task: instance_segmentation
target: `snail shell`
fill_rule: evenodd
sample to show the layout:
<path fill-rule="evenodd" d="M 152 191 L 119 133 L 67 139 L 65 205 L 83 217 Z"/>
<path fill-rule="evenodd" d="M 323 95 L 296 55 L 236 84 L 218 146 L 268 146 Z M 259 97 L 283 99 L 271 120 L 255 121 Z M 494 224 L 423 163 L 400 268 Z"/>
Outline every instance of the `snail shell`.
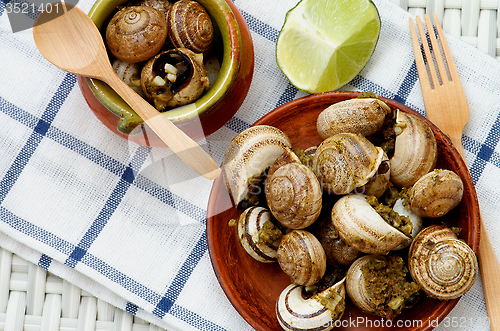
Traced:
<path fill-rule="evenodd" d="M 444 225 L 432 225 L 420 231 L 410 246 L 409 257 L 409 270 L 411 275 L 414 280 L 428 296 L 441 300 L 449 300 L 458 298 L 468 291 L 472 286 L 477 278 L 478 270 L 478 264 L 476 256 L 474 252 L 465 242 L 458 240 L 452 230 Z"/>
<path fill-rule="evenodd" d="M 265 125 L 261 125 L 248 128 L 237 135 L 230 143 L 225 153 L 221 169 L 226 187 L 233 199 L 234 203 L 237 207 L 247 194 L 250 178 L 260 174 L 274 163 L 277 158 L 284 153 L 287 148 L 291 148 L 291 143 L 288 137 L 280 130 L 274 127 Z"/>
<path fill-rule="evenodd" d="M 358 258 L 360 254 L 360 252 L 349 246 L 345 242 L 339 235 L 338 230 L 334 226 L 332 222 L 328 217 L 321 220 L 317 229 L 314 233 L 316 237 L 320 242 L 324 248 L 327 259 L 327 264 L 335 267 L 342 266 L 348 266 Z"/>
<path fill-rule="evenodd" d="M 398 110 L 397 115 L 395 129 L 397 136 L 396 135 L 394 154 L 390 161 L 391 175 L 391 180 L 393 184 L 399 187 L 407 187 L 411 186 L 421 177 L 433 169 L 437 160 L 437 144 L 434 134 L 429 126 L 422 120 L 414 115 Z"/>
<path fill-rule="evenodd" d="M 114 15 L 108 24 L 106 30 L 106 42 L 111 53 L 117 58 L 125 62 L 134 63 L 145 61 L 157 54 L 164 44 L 167 36 L 167 24 L 163 15 L 155 9 L 147 6 L 132 6 L 123 8 Z"/>
<path fill-rule="evenodd" d="M 141 86 L 148 99 L 153 102 L 155 106 L 158 110 L 162 111 L 169 107 L 183 106 L 192 102 L 199 98 L 209 84 L 201 54 L 197 54 L 185 48 L 180 48 L 161 52 L 147 62 L 141 73 Z M 167 64 L 176 69 L 166 69 Z"/>
<path fill-rule="evenodd" d="M 335 194 L 347 194 L 356 188 L 364 185 L 374 176 L 382 161 L 384 152 L 381 148 L 375 146 L 363 136 L 350 133 L 341 133 L 330 137 L 323 141 L 318 147 L 313 158 L 313 170 L 325 191 Z"/>
<path fill-rule="evenodd" d="M 267 229 L 275 231 L 276 230 L 280 232 L 274 232 L 280 235 L 281 231 L 276 228 L 271 221 L 271 216 L 269 211 L 262 207 L 250 207 L 241 214 L 238 221 L 237 230 L 238 238 L 242 246 L 248 254 L 258 261 L 268 263 L 277 261 L 277 250 L 279 243 L 280 238 L 269 242 L 261 237 L 261 231 L 267 228 Z"/>
<path fill-rule="evenodd" d="M 172 43 L 176 47 L 181 47 L 190 49 L 197 53 L 205 53 L 210 50 L 214 36 L 214 30 L 212 22 L 207 12 L 204 7 L 195 1 L 187 0 L 181 0 L 174 3 L 171 8 L 168 15 L 169 37 Z"/>
<path fill-rule="evenodd" d="M 278 299 L 276 305 L 276 313 L 279 323 L 284 330 L 291 331 L 314 330 L 329 331 L 335 327 L 335 321 L 341 318 L 345 309 L 345 298 L 346 294 L 344 282 L 345 278 L 328 288 L 310 297 L 304 295 L 304 287 L 292 284 L 288 286 L 283 290 Z M 328 297 L 329 305 L 330 309 L 327 308 L 320 302 L 322 297 Z M 331 310 L 333 307 L 335 311 Z"/>
<path fill-rule="evenodd" d="M 323 110 L 319 115 L 317 121 L 317 129 L 320 136 L 324 139 L 339 133 L 349 132 L 354 133 L 361 134 L 367 137 L 379 130 L 383 125 L 385 117 L 390 111 L 390 107 L 384 102 L 375 98 L 356 98 L 336 103 Z"/>
<path fill-rule="evenodd" d="M 326 256 L 323 248 L 321 244 L 315 236 L 309 232 L 304 230 L 294 230 L 284 235 L 278 248 L 277 258 L 279 265 L 283 272 L 289 276 L 292 284 L 308 286 L 316 283 L 324 276 L 326 269 Z"/>
<path fill-rule="evenodd" d="M 137 93 L 145 98 L 145 95 L 141 87 L 140 83 L 140 79 L 142 67 L 139 63 L 130 63 L 122 61 L 118 59 L 116 59 L 112 62 L 112 66 L 118 77 L 123 81 Z"/>
<path fill-rule="evenodd" d="M 463 195 L 463 183 L 460 177 L 452 171 L 444 169 L 436 169 L 421 177 L 413 186 L 409 198 L 413 212 L 423 217 L 427 217 L 431 218 L 440 217 L 444 215 L 459 204 Z"/>
<path fill-rule="evenodd" d="M 283 226 L 293 229 L 302 229 L 312 224 L 318 217 L 321 211 L 322 205 L 322 190 L 318 181 L 314 173 L 307 167 L 300 163 L 292 162 L 279 167 L 273 174 L 266 179 L 265 192 L 268 205 L 271 212 L 274 216 Z"/>
<path fill-rule="evenodd" d="M 391 250 L 402 244 L 407 244 L 411 239 L 400 231 L 386 222 L 366 200 L 367 195 L 361 194 L 351 194 L 341 198 L 334 204 L 331 214 L 333 224 L 338 231 L 341 238 L 350 246 L 359 251 L 370 254 L 386 254 Z"/>

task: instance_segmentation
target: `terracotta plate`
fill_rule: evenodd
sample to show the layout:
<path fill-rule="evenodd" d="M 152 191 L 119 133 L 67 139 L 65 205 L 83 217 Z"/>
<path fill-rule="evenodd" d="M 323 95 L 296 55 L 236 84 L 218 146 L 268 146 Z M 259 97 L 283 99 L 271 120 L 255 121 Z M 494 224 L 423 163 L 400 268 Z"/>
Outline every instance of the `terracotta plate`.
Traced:
<path fill-rule="evenodd" d="M 282 272 L 277 264 L 266 264 L 258 262 L 252 258 L 240 247 L 235 234 L 235 227 L 228 227 L 228 221 L 233 218 L 237 218 L 241 212 L 235 209 L 224 185 L 221 176 L 214 182 L 209 201 L 207 214 L 207 232 L 208 246 L 213 266 L 220 284 L 233 306 L 250 325 L 259 331 L 277 331 L 282 330 L 276 319 L 275 304 L 280 293 L 289 283 L 288 277 Z M 288 103 L 274 110 L 257 121 L 254 125 L 265 124 L 274 126 L 285 132 L 291 140 L 294 148 L 306 148 L 322 142 L 316 130 L 316 118 L 321 111 L 331 104 L 358 96 L 358 92 L 330 92 L 303 97 Z M 406 309 L 399 317 L 390 322 L 362 313 L 348 299 L 346 311 L 337 330 L 431 330 L 448 314 L 458 301 L 440 301 L 422 297 L 414 307 Z M 475 189 L 465 164 L 447 137 L 432 124 L 425 119 L 433 129 L 438 143 L 439 155 L 437 167 L 450 169 L 460 175 L 464 183 L 464 196 L 460 205 L 443 219 L 448 225 L 462 227 L 461 237 L 477 252 L 479 241 L 479 209 Z M 392 107 L 420 116 L 416 112 L 393 100 L 381 98 Z"/>

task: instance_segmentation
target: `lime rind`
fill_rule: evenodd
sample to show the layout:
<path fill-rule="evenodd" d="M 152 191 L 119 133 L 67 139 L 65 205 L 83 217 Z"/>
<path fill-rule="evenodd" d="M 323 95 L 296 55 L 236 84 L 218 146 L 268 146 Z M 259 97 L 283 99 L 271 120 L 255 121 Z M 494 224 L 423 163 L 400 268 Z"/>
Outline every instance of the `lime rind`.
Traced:
<path fill-rule="evenodd" d="M 339 89 L 350 81 L 364 68 L 374 51 L 379 37 L 381 23 L 377 8 L 371 1 L 360 1 L 340 0 L 332 1 L 326 0 L 327 10 L 322 5 L 326 2 L 319 0 L 302 0 L 287 13 L 284 24 L 280 32 L 276 46 L 276 55 L 277 63 L 281 70 L 294 86 L 309 93 L 315 93 Z M 339 10 L 340 14 L 334 12 L 332 15 L 332 9 Z M 349 20 L 349 24 L 342 23 L 343 20 Z M 352 4 L 358 5 L 354 9 L 354 15 Z M 336 20 L 331 20 L 332 16 L 336 16 Z M 343 10 L 349 6 L 350 11 Z"/>

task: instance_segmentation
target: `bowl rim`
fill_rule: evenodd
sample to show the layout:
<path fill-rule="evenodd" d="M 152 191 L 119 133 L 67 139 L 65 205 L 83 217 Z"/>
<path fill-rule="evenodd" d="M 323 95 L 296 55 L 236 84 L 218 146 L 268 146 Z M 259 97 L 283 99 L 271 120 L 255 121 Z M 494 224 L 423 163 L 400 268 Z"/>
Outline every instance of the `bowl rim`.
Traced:
<path fill-rule="evenodd" d="M 228 3 L 224 0 L 197 0 L 207 11 L 216 24 L 223 44 L 223 53 L 221 66 L 219 74 L 212 87 L 201 97 L 194 102 L 190 104 L 160 113 L 176 124 L 181 124 L 197 119 L 219 102 L 228 92 L 235 80 L 240 67 L 242 42 L 240 29 L 237 21 Z M 97 79 L 86 77 L 87 84 L 94 95 L 106 108 L 124 120 L 141 123 L 141 119 L 122 98 L 117 95 L 108 85 Z M 97 0 L 90 10 L 88 15 L 100 31 L 107 18 L 115 11 L 115 7 L 129 0 Z"/>
<path fill-rule="evenodd" d="M 220 265 L 225 263 L 213 252 L 217 250 L 211 237 L 217 229 L 214 219 L 218 212 L 219 208 L 216 204 L 222 201 L 226 203 L 220 210 L 224 210 L 235 207 L 227 192 L 223 191 L 228 196 L 222 197 L 216 193 L 217 189 L 221 187 L 226 190 L 222 175 L 220 175 L 213 183 L 208 202 L 206 224 L 207 244 L 212 265 L 217 279 L 226 296 L 232 305 L 243 318 L 254 328 L 259 331 L 268 331 L 267 327 L 259 321 L 255 320 L 253 313 L 240 302 L 239 298 L 234 291 L 235 285 L 231 283 L 231 279 L 221 274 Z M 376 96 L 383 101 L 391 104 L 404 111 L 415 115 L 422 119 L 430 126 L 434 133 L 440 133 L 446 146 L 450 146 L 450 151 L 461 170 L 460 175 L 466 177 L 464 184 L 472 195 L 473 211 L 473 219 L 469 221 L 470 227 L 467 238 L 464 239 L 477 255 L 479 246 L 480 234 L 480 224 L 479 205 L 474 185 L 466 164 L 459 153 L 452 144 L 450 139 L 436 126 L 425 117 L 414 110 L 395 100 L 380 96 Z M 314 94 L 295 99 L 276 108 L 263 116 L 255 122 L 252 126 L 267 124 L 272 119 L 276 117 L 282 109 L 292 106 L 296 107 L 313 102 L 318 99 L 341 95 L 348 99 L 359 96 L 362 92 L 354 91 L 333 91 Z M 448 301 L 440 301 L 436 306 L 434 318 L 438 318 L 441 322 L 444 317 L 448 315 L 458 302 L 460 298 Z M 435 327 L 429 324 L 425 324 L 420 328 L 410 329 L 417 331 L 431 330 Z M 332 103 L 342 101 L 338 100 Z M 225 201 L 229 198 L 231 201 Z"/>

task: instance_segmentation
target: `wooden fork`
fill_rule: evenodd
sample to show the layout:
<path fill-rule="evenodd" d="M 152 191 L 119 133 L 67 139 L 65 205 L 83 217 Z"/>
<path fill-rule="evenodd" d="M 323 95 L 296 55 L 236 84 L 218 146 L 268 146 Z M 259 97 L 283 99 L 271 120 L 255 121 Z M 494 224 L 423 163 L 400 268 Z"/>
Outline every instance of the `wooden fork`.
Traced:
<path fill-rule="evenodd" d="M 438 42 L 429 16 L 425 14 L 425 19 L 427 30 L 434 53 L 434 58 L 430 50 L 422 23 L 418 15 L 416 18 L 419 34 L 428 64 L 428 72 L 425 65 L 415 27 L 411 18 L 409 19 L 414 53 L 427 116 L 437 126 L 450 138 L 454 146 L 464 158 L 464 153 L 461 139 L 463 129 L 469 118 L 469 109 L 461 82 L 442 29 L 435 13 L 433 17 L 446 63 L 443 60 Z M 484 225 L 481 219 L 481 232 L 479 248 L 479 262 L 481 271 L 485 300 L 492 331 L 500 331 L 500 266 L 486 232 Z M 435 69 L 436 65 L 439 71 L 439 76 Z M 430 72 L 430 80 L 427 73 Z M 446 70 L 447 66 L 449 75 Z"/>

